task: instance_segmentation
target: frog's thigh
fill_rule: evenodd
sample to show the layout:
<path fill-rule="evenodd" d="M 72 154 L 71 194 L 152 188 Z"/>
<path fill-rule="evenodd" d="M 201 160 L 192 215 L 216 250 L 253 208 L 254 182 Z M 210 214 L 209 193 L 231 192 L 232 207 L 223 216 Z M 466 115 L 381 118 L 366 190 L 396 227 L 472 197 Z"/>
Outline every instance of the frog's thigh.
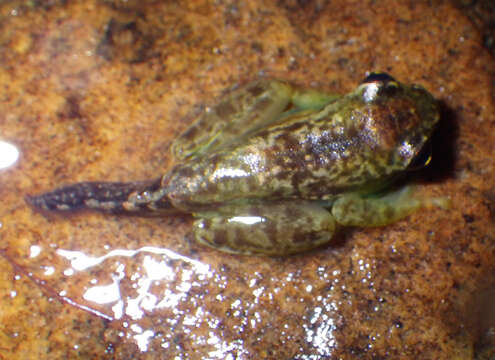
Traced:
<path fill-rule="evenodd" d="M 336 200 L 332 208 L 332 213 L 338 223 L 345 226 L 354 226 L 365 227 L 382 226 L 393 223 L 407 216 L 422 207 L 432 205 L 440 205 L 435 203 L 436 198 L 430 200 L 417 198 L 412 195 L 413 192 L 412 187 L 405 187 L 380 197 L 361 198 L 357 195 L 345 195 Z"/>
<path fill-rule="evenodd" d="M 254 205 L 248 205 L 222 208 L 217 212 L 207 212 L 195 214 L 194 231 L 195 238 L 198 242 L 223 251 L 245 254 L 278 255 L 284 255 L 301 252 L 314 248 L 331 240 L 336 225 L 332 216 L 326 209 L 308 202 L 295 201 L 274 204 Z"/>
<path fill-rule="evenodd" d="M 233 91 L 227 95 L 216 105 L 210 108 L 194 121 L 192 125 L 188 128 L 177 138 L 172 147 L 172 152 L 177 159 L 182 159 L 192 156 L 216 150 L 224 146 L 241 141 L 244 136 L 265 126 L 276 120 L 289 104 L 293 90 L 291 85 L 285 82 L 274 80 L 259 80 Z"/>

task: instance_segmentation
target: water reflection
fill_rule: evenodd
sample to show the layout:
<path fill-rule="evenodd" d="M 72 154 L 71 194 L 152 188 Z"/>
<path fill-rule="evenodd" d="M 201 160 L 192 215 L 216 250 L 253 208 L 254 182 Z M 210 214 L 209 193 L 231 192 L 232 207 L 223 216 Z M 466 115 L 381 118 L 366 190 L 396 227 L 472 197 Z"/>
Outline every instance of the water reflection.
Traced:
<path fill-rule="evenodd" d="M 173 308 L 184 298 L 193 286 L 200 286 L 195 279 L 200 280 L 211 278 L 213 274 L 208 265 L 181 255 L 167 249 L 147 246 L 136 250 L 115 249 L 100 257 L 89 256 L 82 252 L 58 249 L 57 254 L 69 261 L 71 268 L 65 269 L 63 273 L 71 277 L 78 272 L 90 269 L 111 258 L 134 257 L 139 254 L 144 255 L 137 271 L 128 274 L 124 263 L 119 263 L 111 275 L 111 282 L 107 284 L 88 287 L 82 295 L 85 300 L 99 305 L 112 304 L 112 319 L 120 319 L 125 315 L 134 320 L 142 318 L 146 313 L 165 308 Z M 126 277 L 131 279 L 134 297 L 127 296 L 122 298 L 120 282 Z M 160 293 L 155 293 L 160 282 L 175 283 L 174 289 L 166 288 Z M 175 269 L 169 265 L 171 261 L 184 263 L 187 267 L 182 266 L 182 272 L 177 274 Z M 95 278 L 94 283 L 99 282 Z"/>
<path fill-rule="evenodd" d="M 19 150 L 13 145 L 9 143 L 4 141 L 0 141 L 0 170 L 3 169 L 10 167 L 16 163 L 19 157 Z"/>
<path fill-rule="evenodd" d="M 221 277 L 216 276 L 210 266 L 201 262 L 181 255 L 169 249 L 147 246 L 135 250 L 117 249 L 111 250 L 102 256 L 91 256 L 81 251 L 58 249 L 56 254 L 67 261 L 70 267 L 61 270 L 64 275 L 72 278 L 86 274 L 99 274 L 103 268 L 107 276 L 96 275 L 82 291 L 81 296 L 89 307 L 97 308 L 108 320 L 123 320 L 124 330 L 121 336 L 134 342 L 142 352 L 148 351 L 151 341 L 161 341 L 161 348 L 169 348 L 173 343 L 173 337 L 181 332 L 187 334 L 194 343 L 213 348 L 212 358 L 225 358 L 225 354 L 221 355 L 223 351 L 231 351 L 233 344 L 218 341 L 217 336 L 211 330 L 216 329 L 219 322 L 218 318 L 203 308 L 200 303 L 205 284 L 214 277 L 222 283 Z M 208 338 L 197 337 L 193 331 L 200 328 L 210 329 Z M 155 317 L 162 317 L 158 326 L 149 320 Z M 172 331 L 166 333 L 157 331 L 164 326 Z"/>
<path fill-rule="evenodd" d="M 268 358 L 284 354 L 284 344 L 290 347 L 295 341 L 302 341 L 299 349 L 292 353 L 293 359 L 317 356 L 333 356 L 338 344 L 336 335 L 344 304 L 336 300 L 341 290 L 342 271 L 336 267 L 317 265 L 302 271 L 297 258 L 289 261 L 269 260 L 255 262 L 252 258 L 226 257 L 217 262 L 206 263 L 183 255 L 166 248 L 151 246 L 129 249 L 116 248 L 109 245 L 102 246 L 97 255 L 87 250 L 73 250 L 76 246 L 59 247 L 54 244 L 32 242 L 26 249 L 24 257 L 29 264 L 29 272 L 23 272 L 64 302 L 115 323 L 120 341 L 134 343 L 137 352 L 164 351 L 178 359 L 190 358 L 198 350 L 204 359 L 249 359 L 254 348 L 269 349 L 262 357 Z M 357 257 L 355 269 L 359 280 L 372 270 L 374 265 Z M 273 324 L 277 324 L 279 350 L 271 354 Z M 245 272 L 247 262 L 251 262 L 257 266 L 247 265 L 252 271 Z M 360 280 L 355 285 L 364 286 Z"/>

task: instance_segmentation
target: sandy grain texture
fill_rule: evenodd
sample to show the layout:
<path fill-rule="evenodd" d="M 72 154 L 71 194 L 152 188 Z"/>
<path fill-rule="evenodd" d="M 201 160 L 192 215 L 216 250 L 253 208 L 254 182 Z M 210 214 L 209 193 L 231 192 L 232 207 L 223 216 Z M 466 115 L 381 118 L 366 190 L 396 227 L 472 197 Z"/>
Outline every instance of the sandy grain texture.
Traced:
<path fill-rule="evenodd" d="M 16 144 L 22 155 L 14 166 L 0 170 L 0 254 L 0 358 L 5 359 L 429 359 L 489 359 L 495 353 L 494 288 L 495 141 L 494 60 L 483 46 L 483 37 L 465 14 L 447 1 L 180 1 L 87 1 L 0 2 L 0 140 Z M 424 196 L 451 196 L 452 208 L 424 210 L 396 224 L 378 229 L 356 229 L 343 233 L 335 245 L 307 254 L 286 258 L 245 257 L 226 255 L 194 244 L 189 240 L 190 218 L 136 218 L 82 214 L 66 217 L 38 214 L 26 205 L 23 197 L 75 181 L 98 180 L 128 181 L 155 178 L 173 164 L 168 150 L 172 141 L 196 114 L 228 88 L 265 75 L 342 94 L 354 88 L 367 71 L 387 71 L 402 82 L 422 84 L 440 100 L 443 108 L 442 123 L 434 139 L 432 166 L 413 176 Z"/>

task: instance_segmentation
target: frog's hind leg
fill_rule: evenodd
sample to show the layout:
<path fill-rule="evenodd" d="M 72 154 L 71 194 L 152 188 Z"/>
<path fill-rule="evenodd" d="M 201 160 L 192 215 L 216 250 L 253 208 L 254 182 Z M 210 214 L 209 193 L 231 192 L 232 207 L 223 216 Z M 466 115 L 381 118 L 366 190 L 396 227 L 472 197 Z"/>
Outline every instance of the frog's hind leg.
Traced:
<path fill-rule="evenodd" d="M 292 92 L 292 87 L 286 82 L 274 80 L 259 80 L 233 91 L 227 95 L 216 105 L 208 109 L 189 126 L 173 143 L 172 152 L 175 158 L 181 160 L 221 149 L 221 148 L 240 141 L 248 134 L 265 126 L 278 116 L 288 106 Z"/>
<path fill-rule="evenodd" d="M 212 152 L 241 143 L 248 137 L 260 130 L 284 120 L 284 115 L 304 110 L 312 111 L 321 108 L 338 97 L 313 90 L 306 90 L 293 86 L 285 81 L 262 79 L 235 90 L 226 96 L 216 105 L 206 111 L 173 142 L 172 153 L 176 159 L 182 160 L 200 155 L 208 152 Z"/>
<path fill-rule="evenodd" d="M 310 250 L 330 241 L 335 231 L 335 222 L 331 214 L 324 208 L 312 203 L 304 201 L 284 202 L 266 204 L 234 206 L 225 206 L 213 212 L 203 212 L 194 214 L 196 219 L 193 228 L 195 239 L 200 243 L 223 251 L 236 253 L 278 256 L 292 254 Z"/>

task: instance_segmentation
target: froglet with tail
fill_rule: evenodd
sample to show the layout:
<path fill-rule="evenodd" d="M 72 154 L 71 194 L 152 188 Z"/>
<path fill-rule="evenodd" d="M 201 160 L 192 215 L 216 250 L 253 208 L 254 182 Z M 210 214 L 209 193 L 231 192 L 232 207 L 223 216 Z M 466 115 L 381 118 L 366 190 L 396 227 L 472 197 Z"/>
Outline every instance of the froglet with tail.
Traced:
<path fill-rule="evenodd" d="M 27 201 L 36 208 L 52 211 L 66 211 L 89 209 L 112 213 L 172 215 L 190 214 L 194 217 L 193 234 L 197 241 L 220 250 L 242 254 L 285 255 L 310 250 L 330 241 L 340 226 L 382 226 L 398 221 L 421 207 L 445 205 L 442 199 L 421 199 L 414 197 L 410 187 L 388 191 L 393 181 L 416 164 L 439 119 L 438 102 L 420 85 L 404 85 L 385 73 L 372 73 L 353 91 L 343 96 L 336 96 L 312 90 L 305 90 L 280 80 L 259 80 L 231 92 L 216 105 L 203 113 L 175 142 L 171 150 L 178 163 L 157 180 L 130 183 L 86 182 L 69 185 L 41 195 L 28 197 Z"/>

